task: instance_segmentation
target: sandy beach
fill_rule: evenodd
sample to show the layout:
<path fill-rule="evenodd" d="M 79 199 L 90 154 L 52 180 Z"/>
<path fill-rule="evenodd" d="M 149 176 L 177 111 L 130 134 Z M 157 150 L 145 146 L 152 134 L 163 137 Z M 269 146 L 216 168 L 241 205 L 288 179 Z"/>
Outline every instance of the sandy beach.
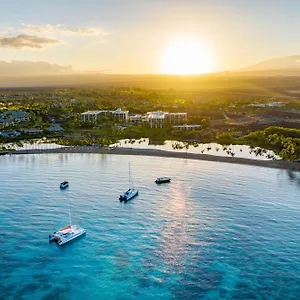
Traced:
<path fill-rule="evenodd" d="M 218 162 L 229 163 L 242 164 L 256 166 L 273 168 L 284 169 L 295 171 L 300 171 L 300 163 L 296 162 L 280 160 L 259 160 L 243 158 L 231 157 L 226 157 L 204 154 L 176 152 L 162 150 L 146 149 L 120 148 L 98 148 L 91 146 L 80 146 L 76 147 L 65 147 L 52 149 L 26 150 L 20 150 L 9 152 L 9 154 L 13 155 L 26 154 L 59 153 L 97 153 L 102 154 L 125 155 L 140 155 L 147 156 L 168 157 L 184 159 L 200 160 Z"/>

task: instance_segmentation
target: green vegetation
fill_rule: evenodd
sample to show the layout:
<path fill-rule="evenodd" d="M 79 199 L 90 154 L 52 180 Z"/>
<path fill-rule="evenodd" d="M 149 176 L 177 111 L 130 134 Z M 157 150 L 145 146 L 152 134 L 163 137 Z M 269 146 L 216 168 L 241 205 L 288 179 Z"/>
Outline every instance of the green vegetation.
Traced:
<path fill-rule="evenodd" d="M 300 158 L 300 121 L 300 101 L 286 96 L 279 98 L 272 102 L 265 96 L 253 96 L 246 93 L 228 94 L 203 92 L 202 88 L 198 90 L 149 90 L 138 88 L 101 88 L 73 89 L 56 89 L 47 91 L 6 91 L 0 92 L 0 113 L 9 110 L 23 110 L 30 114 L 29 119 L 24 122 L 6 125 L 0 123 L 0 131 L 9 130 L 20 130 L 24 128 L 33 128 L 42 129 L 44 133 L 37 135 L 23 135 L 16 137 L 6 138 L 0 137 L 0 143 L 17 142 L 41 138 L 55 138 L 56 142 L 66 145 L 94 145 L 105 146 L 116 142 L 121 139 L 135 139 L 148 138 L 161 144 L 164 140 L 173 140 L 185 142 L 180 147 L 186 147 L 200 143 L 217 142 L 224 145 L 235 144 L 243 144 L 272 150 L 281 157 L 288 160 Z M 190 131 L 182 131 L 174 130 L 169 124 L 162 129 L 152 129 L 144 124 L 135 125 L 104 117 L 94 123 L 83 123 L 80 114 L 85 111 L 92 110 L 112 110 L 118 108 L 129 110 L 130 114 L 144 114 L 148 111 L 161 110 L 171 112 L 188 112 L 187 124 L 196 124 L 201 125 L 201 129 Z M 50 133 L 45 130 L 54 122 L 59 123 L 64 129 L 64 133 Z M 271 126 L 276 123 L 281 126 Z"/>
<path fill-rule="evenodd" d="M 252 132 L 245 136 L 244 137 L 246 141 L 253 146 L 257 146 L 273 150 L 277 154 L 284 159 L 289 160 L 300 158 L 300 129 L 292 129 L 272 126 L 265 129 L 261 131 Z"/>

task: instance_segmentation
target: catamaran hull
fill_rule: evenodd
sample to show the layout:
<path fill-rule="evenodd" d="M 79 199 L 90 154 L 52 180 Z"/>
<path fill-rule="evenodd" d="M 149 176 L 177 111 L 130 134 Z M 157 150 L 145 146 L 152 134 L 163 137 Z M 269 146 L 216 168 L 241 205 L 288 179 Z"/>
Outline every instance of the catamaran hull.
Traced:
<path fill-rule="evenodd" d="M 85 229 L 79 227 L 75 225 L 76 226 L 68 226 L 56 232 L 55 232 L 51 235 L 49 235 L 49 241 L 50 243 L 54 241 L 59 245 L 63 245 L 82 236 L 86 233 Z M 73 231 L 71 232 L 67 232 L 71 230 Z"/>
<path fill-rule="evenodd" d="M 123 196 L 125 195 L 121 195 L 119 199 L 122 203 L 123 200 L 124 202 L 128 201 L 132 199 L 138 195 L 138 191 L 135 192 L 129 195 Z"/>
<path fill-rule="evenodd" d="M 57 243 L 59 246 L 60 244 L 60 246 L 72 241 L 73 240 L 74 240 L 86 234 L 86 231 L 85 231 L 81 233 L 79 233 L 70 238 L 66 240 L 62 240 Z"/>

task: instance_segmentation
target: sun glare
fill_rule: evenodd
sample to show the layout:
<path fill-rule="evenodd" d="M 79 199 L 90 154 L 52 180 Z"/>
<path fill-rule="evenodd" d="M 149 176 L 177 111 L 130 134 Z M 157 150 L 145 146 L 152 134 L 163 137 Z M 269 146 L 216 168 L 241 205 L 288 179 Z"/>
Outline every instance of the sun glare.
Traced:
<path fill-rule="evenodd" d="M 194 38 L 185 38 L 176 41 L 170 45 L 164 54 L 162 58 L 161 69 L 161 74 L 181 74 L 183 75 L 208 73 L 213 71 L 213 65 L 212 54 L 209 48 L 209 46 Z"/>

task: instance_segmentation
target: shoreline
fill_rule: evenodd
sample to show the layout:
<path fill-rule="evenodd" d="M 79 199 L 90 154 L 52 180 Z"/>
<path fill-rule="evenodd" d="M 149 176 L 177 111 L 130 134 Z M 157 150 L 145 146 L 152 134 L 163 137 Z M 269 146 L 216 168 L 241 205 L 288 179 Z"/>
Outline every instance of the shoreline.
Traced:
<path fill-rule="evenodd" d="M 300 172 L 300 163 L 296 162 L 280 160 L 258 160 L 245 158 L 229 157 L 216 156 L 207 154 L 190 153 L 166 151 L 167 150 L 145 149 L 121 148 L 98 148 L 91 146 L 76 146 L 74 147 L 65 147 L 50 149 L 36 150 L 24 150 L 8 151 L 7 155 L 35 154 L 67 153 L 89 153 L 102 154 L 125 155 L 153 156 L 160 157 L 165 157 L 187 159 L 208 161 L 217 162 L 240 164 L 272 168 L 283 169 Z"/>

